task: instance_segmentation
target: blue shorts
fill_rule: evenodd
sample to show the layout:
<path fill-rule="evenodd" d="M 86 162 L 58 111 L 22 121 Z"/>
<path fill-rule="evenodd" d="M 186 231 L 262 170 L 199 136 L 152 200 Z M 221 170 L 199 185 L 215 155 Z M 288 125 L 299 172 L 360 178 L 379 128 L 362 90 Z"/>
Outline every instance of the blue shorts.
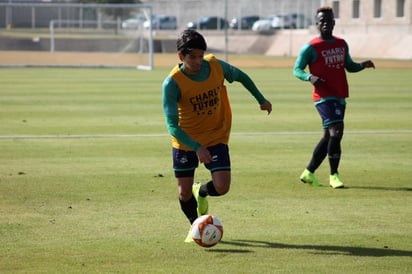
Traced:
<path fill-rule="evenodd" d="M 194 177 L 194 170 L 198 167 L 199 161 L 196 152 L 192 151 L 178 150 L 180 149 L 173 148 L 173 168 L 175 172 L 176 177 Z M 224 144 L 218 144 L 207 148 L 210 152 L 213 159 L 211 163 L 205 164 L 205 167 L 212 172 L 224 170 L 230 170 L 231 168 L 230 158 L 228 145 Z"/>
<path fill-rule="evenodd" d="M 324 129 L 328 128 L 331 124 L 340 123 L 344 121 L 345 110 L 346 108 L 345 102 L 340 102 L 339 100 L 329 99 L 331 100 L 326 100 L 315 104 L 316 107 L 321 117 L 322 121 L 322 126 Z"/>

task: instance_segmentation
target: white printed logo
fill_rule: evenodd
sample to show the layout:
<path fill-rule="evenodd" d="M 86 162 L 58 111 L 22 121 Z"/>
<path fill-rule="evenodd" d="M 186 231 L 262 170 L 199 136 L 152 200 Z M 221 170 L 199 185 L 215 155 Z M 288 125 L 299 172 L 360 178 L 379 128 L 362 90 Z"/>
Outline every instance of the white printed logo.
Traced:
<path fill-rule="evenodd" d="M 186 156 L 182 156 L 184 157 L 180 158 L 179 162 L 183 164 L 184 164 L 188 162 L 188 160 Z"/>
<path fill-rule="evenodd" d="M 336 48 L 323 50 L 321 53 L 326 65 L 330 68 L 335 68 L 337 69 L 344 68 L 345 47 L 341 47 L 343 48 Z"/>

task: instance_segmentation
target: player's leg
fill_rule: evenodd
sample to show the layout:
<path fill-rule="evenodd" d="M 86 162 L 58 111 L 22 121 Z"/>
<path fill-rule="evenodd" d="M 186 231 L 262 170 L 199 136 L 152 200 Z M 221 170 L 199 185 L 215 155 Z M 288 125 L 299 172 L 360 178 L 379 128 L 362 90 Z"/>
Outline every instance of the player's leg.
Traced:
<path fill-rule="evenodd" d="M 330 168 L 330 186 L 334 188 L 340 188 L 344 187 L 343 181 L 341 179 L 339 175 L 338 169 L 341 157 L 341 142 L 343 135 L 344 125 L 343 121 L 339 123 L 333 124 L 329 126 L 330 140 L 328 146 L 328 156 Z"/>
<path fill-rule="evenodd" d="M 230 187 L 231 176 L 230 171 L 218 171 L 212 172 L 212 180 L 207 183 L 202 185 L 199 183 L 195 183 L 193 186 L 193 192 L 198 203 L 198 215 L 204 215 L 208 213 L 209 208 L 209 204 L 206 196 L 220 196 L 225 194 L 229 191 Z"/>
<path fill-rule="evenodd" d="M 327 155 L 329 139 L 330 135 L 329 136 L 329 131 L 326 129 L 324 129 L 324 133 L 322 137 L 316 146 L 313 152 L 311 160 L 307 168 L 310 172 L 314 173 L 318 168 L 326 157 Z"/>
<path fill-rule="evenodd" d="M 328 125 L 328 131 L 330 136 L 328 146 L 328 156 L 330 168 L 330 186 L 334 188 L 340 188 L 344 187 L 343 183 L 339 175 L 338 169 L 341 157 L 341 141 L 343 136 L 344 128 L 344 121 L 345 111 L 346 107 L 345 102 L 335 101 L 331 101 L 330 108 L 334 110 L 330 113 L 330 121 Z"/>
<path fill-rule="evenodd" d="M 229 170 L 224 170 L 222 171 L 216 171 L 212 173 L 212 177 L 213 185 L 212 183 L 210 187 L 208 187 L 208 195 L 213 196 L 219 196 L 224 195 L 228 192 L 229 192 L 231 181 L 231 171 Z"/>
<path fill-rule="evenodd" d="M 330 174 L 332 175 L 336 173 L 338 173 L 338 168 L 341 156 L 341 142 L 343 135 L 344 126 L 343 121 L 339 123 L 333 124 L 329 126 L 328 131 L 329 131 L 330 137 L 327 150 L 330 166 Z"/>
<path fill-rule="evenodd" d="M 230 187 L 231 179 L 231 167 L 229 151 L 228 145 L 224 144 L 218 144 L 218 145 L 208 148 L 212 155 L 213 161 L 205 166 L 211 171 L 212 176 L 212 180 L 205 184 L 200 187 L 199 195 L 202 197 L 211 196 L 220 196 L 225 194 L 229 191 Z"/>
<path fill-rule="evenodd" d="M 323 134 L 322 138 L 320 140 L 313 151 L 311 159 L 308 165 L 305 170 L 301 173 L 300 179 L 303 183 L 307 183 L 316 186 L 321 186 L 321 184 L 317 177 L 314 174 L 315 172 L 325 159 L 327 155 L 329 139 L 330 137 L 329 132 L 327 129 L 327 124 L 329 123 L 331 115 L 331 106 L 327 101 L 320 103 L 316 104 L 316 108 L 322 120 Z"/>
<path fill-rule="evenodd" d="M 198 165 L 198 159 L 196 153 L 192 151 L 185 151 L 173 148 L 173 167 L 178 188 L 179 197 L 179 202 L 182 210 L 185 215 L 191 224 L 195 221 L 198 216 L 197 209 L 197 202 L 193 194 L 192 189 L 194 178 L 195 170 Z"/>
<path fill-rule="evenodd" d="M 192 192 L 193 178 L 194 177 L 176 177 L 177 181 L 179 196 L 179 201 L 181 208 L 181 209 L 191 224 L 196 220 L 198 216 L 197 207 L 197 202 Z"/>
<path fill-rule="evenodd" d="M 329 140 L 329 135 L 327 130 L 324 130 L 324 134 L 323 136 L 316 146 L 312 154 L 312 157 L 308 165 L 305 170 L 301 173 L 300 179 L 303 183 L 307 183 L 313 186 L 322 186 L 322 185 L 319 180 L 314 174 L 317 169 L 321 164 L 326 157 L 327 153 L 327 149 Z"/>
<path fill-rule="evenodd" d="M 176 172 L 175 170 L 175 174 L 177 181 L 179 196 L 179 201 L 181 209 L 191 224 L 196 220 L 199 215 L 197 210 L 198 204 L 193 194 L 192 189 L 194 178 L 194 176 L 186 177 L 191 174 L 185 174 L 181 172 Z M 193 242 L 191 231 L 191 226 L 184 241 L 184 242 L 189 243 Z M 182 175 L 184 177 L 178 177 Z"/>

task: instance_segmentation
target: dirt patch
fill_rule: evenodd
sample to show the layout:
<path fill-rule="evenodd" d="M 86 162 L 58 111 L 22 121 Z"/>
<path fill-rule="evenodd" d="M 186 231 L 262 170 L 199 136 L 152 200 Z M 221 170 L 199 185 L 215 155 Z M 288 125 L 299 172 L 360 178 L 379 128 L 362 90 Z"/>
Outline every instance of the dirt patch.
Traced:
<path fill-rule="evenodd" d="M 0 66 L 87 66 L 121 66 L 134 67 L 137 65 L 148 65 L 148 57 L 143 55 L 135 54 L 105 53 L 64 52 L 53 52 L 55 53 L 40 51 L 0 51 Z M 227 56 L 223 53 L 217 53 L 216 56 L 221 59 L 226 60 L 230 63 L 241 68 L 265 67 L 270 68 L 292 68 L 296 57 L 282 57 L 259 55 L 228 54 Z M 384 60 L 380 59 L 374 61 L 377 68 L 412 68 L 412 60 Z M 171 67 L 177 64 L 179 60 L 176 54 L 154 54 L 154 63 L 155 67 Z"/>
<path fill-rule="evenodd" d="M 139 64 L 148 65 L 148 56 L 136 54 L 104 53 L 61 52 L 53 52 L 55 53 L 40 51 L 42 52 L 26 51 L 0 51 L 0 65 L 3 66 L 135 66 Z M 290 58 L 269 57 L 261 55 L 247 55 L 229 54 L 227 57 L 229 62 L 234 65 L 241 67 L 289 67 L 293 66 L 294 59 Z M 171 67 L 175 65 L 179 62 L 177 54 L 165 54 L 162 53 L 154 55 L 154 61 L 155 67 Z M 221 59 L 226 60 L 225 53 L 219 53 L 215 55 Z"/>

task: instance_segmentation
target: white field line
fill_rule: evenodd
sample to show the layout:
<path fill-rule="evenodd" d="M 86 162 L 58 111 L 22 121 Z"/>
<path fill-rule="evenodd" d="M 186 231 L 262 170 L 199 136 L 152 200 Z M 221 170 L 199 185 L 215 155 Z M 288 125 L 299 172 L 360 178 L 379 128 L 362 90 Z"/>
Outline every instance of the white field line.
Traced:
<path fill-rule="evenodd" d="M 88 139 L 111 138 L 144 138 L 163 137 L 167 137 L 170 135 L 166 133 L 160 133 L 158 134 L 155 133 L 151 134 L 111 134 L 71 135 L 0 135 L 0 139 L 6 140 L 13 139 Z M 308 131 L 306 132 L 234 132 L 230 135 L 235 136 L 285 136 L 292 135 L 290 136 L 303 135 L 320 135 L 323 133 L 320 131 Z M 387 135 L 396 134 L 412 134 L 412 130 L 365 130 L 363 131 L 345 131 L 345 135 L 368 135 L 383 134 Z"/>

